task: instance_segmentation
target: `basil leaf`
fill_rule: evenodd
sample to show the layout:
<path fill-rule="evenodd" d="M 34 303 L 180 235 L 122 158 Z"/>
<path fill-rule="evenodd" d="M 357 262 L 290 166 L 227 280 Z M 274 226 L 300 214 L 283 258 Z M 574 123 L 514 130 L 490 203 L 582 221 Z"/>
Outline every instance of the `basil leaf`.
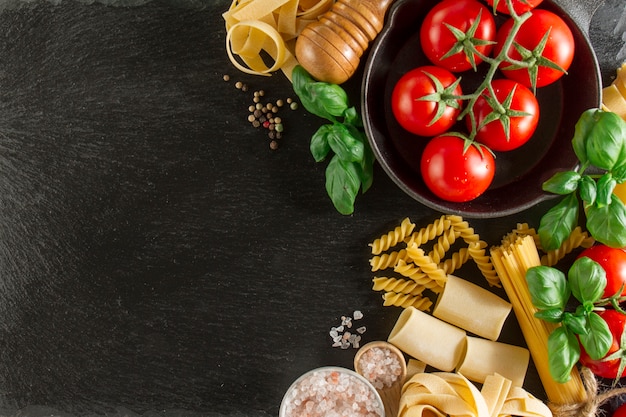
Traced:
<path fill-rule="evenodd" d="M 618 248 L 626 247 L 626 208 L 621 200 L 612 193 L 610 204 L 602 207 L 595 205 L 590 206 L 586 213 L 587 220 L 586 225 L 588 231 L 597 241 L 611 247 Z"/>
<path fill-rule="evenodd" d="M 611 197 L 614 187 L 615 189 L 616 182 L 611 173 L 606 173 L 600 177 L 597 182 L 597 195 L 595 204 L 601 206 L 606 205 L 611 203 Z"/>
<path fill-rule="evenodd" d="M 361 118 L 355 107 L 351 107 L 346 109 L 343 115 L 344 119 L 344 123 L 352 125 L 356 127 L 363 127 L 362 119 Z"/>
<path fill-rule="evenodd" d="M 593 178 L 588 175 L 584 175 L 581 179 L 579 186 L 579 193 L 581 198 L 585 203 L 586 206 L 588 206 L 595 203 L 597 195 L 597 184 Z"/>
<path fill-rule="evenodd" d="M 578 312 L 574 314 L 568 312 L 563 314 L 563 325 L 567 327 L 567 330 L 579 335 L 588 333 L 587 319 L 585 314 Z"/>
<path fill-rule="evenodd" d="M 574 192 L 564 198 L 556 205 L 549 210 L 542 216 L 538 230 L 538 234 L 540 238 L 541 244 L 544 250 L 553 250 L 559 248 L 564 241 L 568 238 L 571 232 L 577 224 L 578 220 L 578 210 L 579 212 L 578 200 Z"/>
<path fill-rule="evenodd" d="M 584 304 L 589 303 L 593 303 L 599 300 L 602 296 L 607 283 L 606 272 L 599 264 L 590 258 L 584 256 L 575 260 L 568 272 L 568 279 L 572 293 L 577 300 Z"/>
<path fill-rule="evenodd" d="M 596 122 L 595 116 L 597 109 L 589 109 L 582 113 L 575 126 L 575 130 L 572 142 L 573 149 L 580 162 L 584 165 L 588 161 L 586 147 L 588 138 L 593 127 Z"/>
<path fill-rule="evenodd" d="M 542 188 L 545 191 L 556 194 L 563 195 L 568 194 L 574 191 L 578 188 L 578 183 L 581 177 L 579 173 L 575 171 L 564 171 L 562 172 L 558 172 L 549 179 L 543 183 Z"/>
<path fill-rule="evenodd" d="M 292 85 L 302 104 L 307 111 L 317 116 L 335 122 L 337 117 L 342 116 L 348 108 L 348 97 L 346 91 L 339 85 L 315 81 L 302 66 L 296 66 L 292 72 Z"/>
<path fill-rule="evenodd" d="M 329 137 L 332 132 L 332 125 L 321 125 L 318 129 L 314 134 L 311 139 L 310 144 L 310 150 L 316 162 L 320 162 L 324 160 L 327 156 L 330 151 Z"/>
<path fill-rule="evenodd" d="M 587 317 L 587 328 L 588 330 L 586 334 L 580 334 L 579 337 L 580 342 L 587 353 L 593 360 L 598 360 L 603 358 L 608 353 L 613 341 L 613 337 L 606 321 L 600 317 L 597 313 L 591 312 Z"/>
<path fill-rule="evenodd" d="M 526 279 L 532 302 L 535 307 L 540 310 L 557 309 L 564 309 L 570 296 L 570 289 L 565 276 L 563 272 L 555 268 L 544 266 L 536 266 L 528 269 L 526 273 Z"/>
<path fill-rule="evenodd" d="M 365 193 L 371 186 L 373 182 L 373 178 L 375 157 L 373 152 L 370 146 L 369 147 L 369 142 L 365 141 L 364 144 L 364 156 L 361 162 L 361 172 L 362 192 Z"/>
<path fill-rule="evenodd" d="M 561 326 L 553 330 L 548 339 L 548 351 L 549 369 L 550 373 L 555 380 L 560 383 L 564 383 L 569 380 L 572 369 L 576 364 L 580 357 L 580 348 L 578 340 L 574 334 L 567 331 L 565 327 Z"/>
<path fill-rule="evenodd" d="M 609 170 L 626 163 L 626 122 L 613 112 L 609 112 L 596 109 L 593 114 L 593 118 L 595 122 L 587 132 L 587 137 L 585 147 L 589 163 L 603 170 Z"/>
<path fill-rule="evenodd" d="M 356 165 L 352 162 L 343 161 L 335 155 L 331 159 L 326 169 L 326 190 L 334 205 L 338 212 L 345 215 L 354 213 L 354 202 L 360 186 L 359 171 Z"/>
<path fill-rule="evenodd" d="M 562 321 L 564 317 L 564 311 L 560 308 L 550 308 L 552 309 L 540 310 L 535 312 L 534 317 L 539 318 L 537 319 L 543 320 L 550 323 L 558 323 Z"/>
<path fill-rule="evenodd" d="M 348 162 L 353 162 L 362 160 L 363 156 L 364 148 L 363 142 L 357 136 L 356 138 L 346 125 L 338 123 L 334 123 L 329 130 L 327 137 L 327 140 L 330 147 L 341 160 Z"/>
<path fill-rule="evenodd" d="M 617 183 L 622 183 L 626 181 L 626 164 L 620 165 L 622 166 L 617 167 L 611 171 L 612 174 Z"/>

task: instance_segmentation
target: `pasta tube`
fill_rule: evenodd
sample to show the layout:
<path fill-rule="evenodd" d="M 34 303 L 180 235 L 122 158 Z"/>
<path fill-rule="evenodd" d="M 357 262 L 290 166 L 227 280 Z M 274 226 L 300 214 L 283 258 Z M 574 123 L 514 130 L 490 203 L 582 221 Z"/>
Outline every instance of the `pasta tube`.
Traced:
<path fill-rule="evenodd" d="M 513 386 L 523 386 L 524 381 L 530 358 L 530 354 L 527 348 L 475 337 L 467 336 L 465 354 L 456 371 L 462 374 L 470 380 L 480 383 L 483 383 L 489 375 L 497 374 L 501 375 L 507 379 L 511 380 Z"/>
<path fill-rule="evenodd" d="M 492 292 L 476 284 L 449 274 L 446 283 L 442 292 L 438 298 L 433 311 L 433 315 L 438 318 L 476 335 L 492 340 L 497 340 L 504 324 L 512 308 L 511 304 Z"/>
<path fill-rule="evenodd" d="M 407 307 L 400 315 L 387 340 L 412 357 L 443 371 L 452 371 L 459 363 L 465 349 L 466 332 L 463 330 L 436 318 L 413 307 Z"/>

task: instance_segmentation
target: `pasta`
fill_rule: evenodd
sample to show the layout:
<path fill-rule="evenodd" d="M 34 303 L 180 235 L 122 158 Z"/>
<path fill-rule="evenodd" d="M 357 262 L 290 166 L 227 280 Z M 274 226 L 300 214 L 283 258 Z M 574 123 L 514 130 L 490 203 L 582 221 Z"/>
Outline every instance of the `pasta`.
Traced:
<path fill-rule="evenodd" d="M 417 283 L 418 282 L 401 279 L 386 277 L 377 277 L 373 279 L 373 290 L 377 291 L 394 292 L 416 296 L 422 294 L 426 287 Z"/>
<path fill-rule="evenodd" d="M 492 248 L 491 253 L 492 260 L 513 308 L 547 396 L 550 401 L 556 404 L 575 404 L 583 402 L 586 398 L 586 393 L 579 373 L 573 368 L 570 380 L 563 384 L 556 383 L 550 374 L 548 363 L 548 337 L 557 324 L 546 322 L 534 317 L 535 310 L 525 279 L 526 271 L 531 267 L 541 265 L 538 251 L 532 236 L 519 237 L 503 246 Z"/>
<path fill-rule="evenodd" d="M 402 249 L 399 251 L 395 251 L 388 253 L 384 253 L 380 255 L 373 256 L 370 260 L 371 271 L 374 272 L 380 270 L 387 269 L 393 267 L 400 260 L 407 260 L 407 254 L 406 249 Z"/>
<path fill-rule="evenodd" d="M 370 245 L 372 249 L 372 254 L 377 255 L 385 251 L 403 241 L 407 236 L 411 234 L 416 224 L 413 224 L 408 217 L 402 221 L 401 225 L 384 235 L 374 241 Z"/>
<path fill-rule="evenodd" d="M 407 248 L 408 255 L 419 268 L 431 279 L 436 282 L 439 286 L 443 287 L 447 279 L 447 274 L 439 268 L 437 263 L 429 256 L 424 253 L 423 249 L 419 248 L 416 244 L 413 244 Z"/>
<path fill-rule="evenodd" d="M 501 287 L 499 278 L 490 260 L 490 258 L 486 251 L 487 244 L 483 241 L 477 240 L 479 241 L 470 242 L 467 250 L 468 250 L 469 255 L 477 265 L 480 271 L 487 281 L 490 286 Z"/>
<path fill-rule="evenodd" d="M 408 245 L 415 244 L 420 245 L 424 244 L 438 236 L 440 236 L 444 231 L 449 229 L 451 224 L 450 220 L 445 217 L 447 216 L 443 215 L 438 219 L 437 219 L 432 223 L 416 232 L 412 234 L 407 238 L 405 243 Z"/>
<path fill-rule="evenodd" d="M 461 234 L 455 230 L 456 229 L 451 228 L 441 234 L 437 240 L 437 243 L 433 247 L 429 255 L 433 262 L 439 264 L 444 257 L 446 253 L 451 247 L 454 243 L 456 239 Z M 415 246 L 415 243 L 413 243 L 409 246 Z"/>
<path fill-rule="evenodd" d="M 440 292 L 443 288 L 443 286 L 429 276 L 413 263 L 408 263 L 404 261 L 400 260 L 394 268 L 394 271 L 424 286 L 432 291 L 436 293 Z"/>
<path fill-rule="evenodd" d="M 458 269 L 469 260 L 470 256 L 469 248 L 460 248 L 459 251 L 452 253 L 449 257 L 439 264 L 439 266 L 446 274 L 450 274 Z"/>
<path fill-rule="evenodd" d="M 334 2 L 330 0 L 309 1 L 299 0 L 234 0 L 227 11 L 222 15 L 225 22 L 226 32 L 226 46 L 227 54 L 232 64 L 241 71 L 249 74 L 270 76 L 272 72 L 280 70 L 290 79 L 292 70 L 298 64 L 295 55 L 295 40 L 305 27 L 331 8 Z M 272 66 L 267 66 L 264 59 L 264 54 L 273 60 Z"/>
<path fill-rule="evenodd" d="M 383 294 L 383 306 L 395 306 L 405 308 L 413 307 L 414 308 L 421 311 L 428 311 L 433 303 L 429 298 L 418 295 L 404 294 L 397 293 L 393 292 L 387 292 Z"/>

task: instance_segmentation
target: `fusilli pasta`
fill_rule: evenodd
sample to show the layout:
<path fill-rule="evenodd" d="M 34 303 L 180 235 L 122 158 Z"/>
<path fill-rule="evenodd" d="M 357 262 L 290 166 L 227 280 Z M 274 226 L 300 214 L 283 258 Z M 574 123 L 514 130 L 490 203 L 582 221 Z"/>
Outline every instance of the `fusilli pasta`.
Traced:
<path fill-rule="evenodd" d="M 374 256 L 370 260 L 371 271 L 376 272 L 374 271 L 382 270 L 394 267 L 400 259 L 407 260 L 407 253 L 406 249 L 402 249 L 399 251 L 395 251 Z"/>
<path fill-rule="evenodd" d="M 389 277 L 375 277 L 373 280 L 373 290 L 377 291 L 392 292 L 414 295 L 414 296 L 421 295 L 426 288 L 425 286 L 421 285 L 414 281 Z"/>
<path fill-rule="evenodd" d="M 403 241 L 406 237 L 410 235 L 415 227 L 415 224 L 411 222 L 408 217 L 402 221 L 400 226 L 398 226 L 391 231 L 370 243 L 372 254 L 377 255 L 385 251 Z"/>
<path fill-rule="evenodd" d="M 429 298 L 421 296 L 414 296 L 405 294 L 401 294 L 392 292 L 387 292 L 383 294 L 383 306 L 395 306 L 404 308 L 413 307 L 419 310 L 424 311 L 429 311 L 433 303 Z"/>

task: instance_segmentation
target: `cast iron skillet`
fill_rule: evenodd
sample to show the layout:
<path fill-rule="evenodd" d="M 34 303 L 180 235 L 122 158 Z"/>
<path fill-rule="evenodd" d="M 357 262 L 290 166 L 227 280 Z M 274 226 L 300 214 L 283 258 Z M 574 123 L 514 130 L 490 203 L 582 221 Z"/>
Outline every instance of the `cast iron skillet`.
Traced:
<path fill-rule="evenodd" d="M 408 133 L 395 121 L 390 106 L 391 92 L 396 81 L 410 69 L 430 63 L 421 51 L 419 40 L 419 27 L 425 15 L 439 0 L 398 0 L 390 9 L 385 27 L 372 46 L 365 66 L 362 87 L 362 109 L 366 133 L 378 161 L 385 171 L 398 186 L 417 201 L 440 212 L 457 214 L 470 218 L 492 218 L 518 213 L 554 196 L 542 191 L 542 183 L 556 172 L 574 168 L 577 163 L 571 144 L 576 121 L 585 109 L 600 107 L 602 86 L 598 62 L 587 35 L 566 12 L 552 1 L 544 0 L 540 6 L 561 16 L 572 30 L 575 40 L 575 56 L 567 75 L 551 85 L 536 89 L 541 112 L 539 124 L 533 138 L 525 145 L 514 151 L 497 153 L 495 178 L 489 189 L 477 199 L 464 203 L 451 203 L 438 198 L 427 189 L 420 175 L 419 164 L 421 151 L 429 139 Z M 475 72 L 462 72 L 464 92 L 473 91 L 471 87 L 479 84 L 485 70 L 484 66 Z M 501 23 L 507 16 L 499 15 L 496 22 Z"/>

